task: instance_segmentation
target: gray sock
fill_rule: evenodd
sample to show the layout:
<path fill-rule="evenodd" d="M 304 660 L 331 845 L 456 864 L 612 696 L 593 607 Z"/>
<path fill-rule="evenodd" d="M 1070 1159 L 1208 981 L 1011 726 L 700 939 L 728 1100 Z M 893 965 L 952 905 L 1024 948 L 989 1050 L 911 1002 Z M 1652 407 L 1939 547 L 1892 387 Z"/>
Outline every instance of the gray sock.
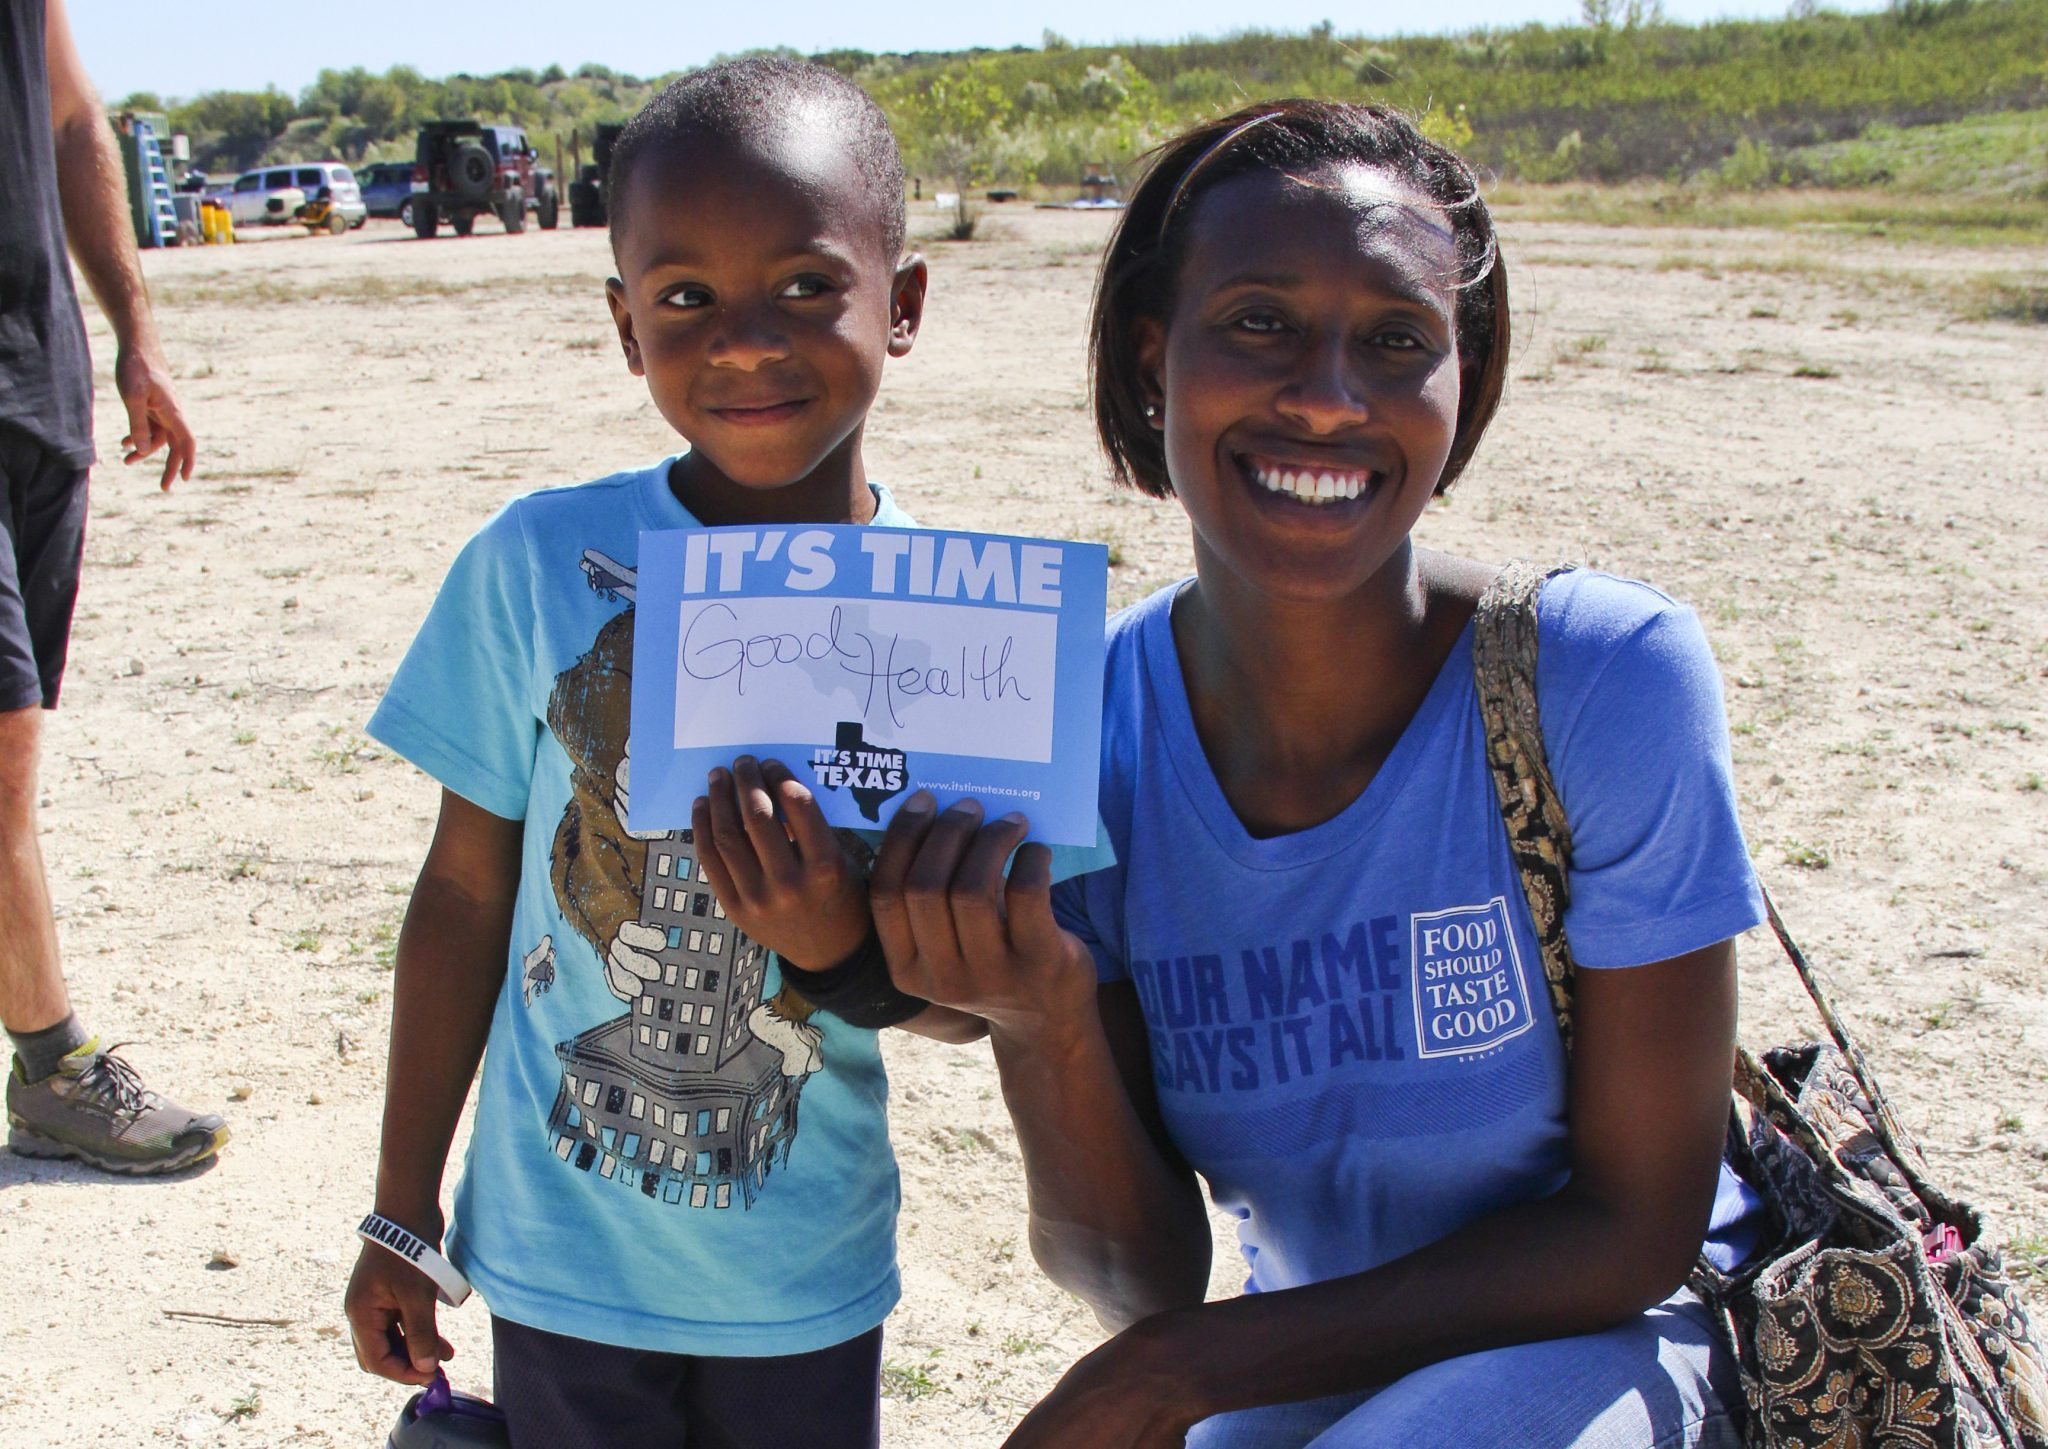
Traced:
<path fill-rule="evenodd" d="M 21 1061 L 25 1078 L 30 1083 L 38 1082 L 57 1071 L 62 1058 L 92 1040 L 73 1012 L 57 1025 L 33 1032 L 18 1034 L 10 1030 L 8 1034 Z"/>

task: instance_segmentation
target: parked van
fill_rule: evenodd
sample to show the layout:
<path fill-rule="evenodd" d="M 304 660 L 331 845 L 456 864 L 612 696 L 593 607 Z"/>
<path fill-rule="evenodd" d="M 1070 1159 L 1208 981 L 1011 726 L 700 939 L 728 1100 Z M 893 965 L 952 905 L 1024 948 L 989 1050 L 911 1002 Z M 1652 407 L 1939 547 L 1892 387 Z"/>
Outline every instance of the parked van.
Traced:
<path fill-rule="evenodd" d="M 414 163 L 410 161 L 384 161 L 371 163 L 356 170 L 356 177 L 369 217 L 396 217 L 408 226 L 412 225 L 411 204 Z"/>
<path fill-rule="evenodd" d="M 352 228 L 362 226 L 369 215 L 351 168 L 337 161 L 270 166 L 244 172 L 229 187 L 216 195 L 229 207 L 236 226 L 290 223 L 299 206 L 316 197 L 323 186 L 330 191 L 334 206 Z"/>

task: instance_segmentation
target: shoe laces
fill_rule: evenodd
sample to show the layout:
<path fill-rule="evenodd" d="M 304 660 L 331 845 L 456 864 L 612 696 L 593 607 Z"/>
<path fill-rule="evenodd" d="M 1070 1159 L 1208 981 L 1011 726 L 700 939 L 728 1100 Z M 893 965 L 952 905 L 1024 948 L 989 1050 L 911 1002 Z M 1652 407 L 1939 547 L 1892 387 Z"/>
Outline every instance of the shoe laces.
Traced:
<path fill-rule="evenodd" d="M 77 1089 L 113 1106 L 119 1112 L 140 1113 L 149 1107 L 149 1094 L 135 1069 L 115 1053 L 126 1043 L 119 1043 L 100 1052 L 77 1077 Z"/>

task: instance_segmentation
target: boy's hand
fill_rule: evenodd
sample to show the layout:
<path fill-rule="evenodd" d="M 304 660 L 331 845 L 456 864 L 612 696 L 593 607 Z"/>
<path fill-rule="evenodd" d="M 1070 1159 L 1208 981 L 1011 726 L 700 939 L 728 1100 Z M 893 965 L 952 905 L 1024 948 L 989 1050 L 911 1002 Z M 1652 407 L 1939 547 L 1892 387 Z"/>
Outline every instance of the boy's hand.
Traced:
<path fill-rule="evenodd" d="M 820 971 L 836 965 L 859 949 L 869 930 L 868 900 L 863 877 L 825 820 L 812 792 L 780 763 L 742 755 L 730 771 L 712 770 L 706 794 L 695 802 L 691 824 L 702 867 L 728 916 L 748 935 L 798 966 Z"/>
<path fill-rule="evenodd" d="M 358 1363 L 363 1370 L 398 1382 L 420 1386 L 430 1383 L 439 1364 L 454 1355 L 454 1347 L 438 1335 L 436 1317 L 438 1302 L 434 1285 L 426 1275 L 385 1248 L 365 1242 L 345 1293 L 345 1310 Z"/>
<path fill-rule="evenodd" d="M 1051 852 L 1041 844 L 1023 844 L 1030 825 L 1024 816 L 1011 813 L 984 827 L 979 803 L 962 799 L 935 817 L 932 796 L 920 790 L 900 807 L 883 840 L 869 884 L 873 920 L 898 989 L 988 1020 L 992 1032 L 1023 1036 L 1092 1008 L 1097 978 L 1085 946 L 1057 925 L 1050 904 Z M 1013 851 L 1018 856 L 1006 880 L 1002 868 Z"/>

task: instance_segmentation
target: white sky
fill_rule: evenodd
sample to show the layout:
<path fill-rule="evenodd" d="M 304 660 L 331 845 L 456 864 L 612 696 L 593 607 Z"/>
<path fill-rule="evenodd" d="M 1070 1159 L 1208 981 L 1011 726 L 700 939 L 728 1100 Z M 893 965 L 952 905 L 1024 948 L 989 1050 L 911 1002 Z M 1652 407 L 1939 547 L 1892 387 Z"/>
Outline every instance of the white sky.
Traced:
<path fill-rule="evenodd" d="M 841 47 L 876 51 L 943 50 L 1037 44 L 1047 27 L 1081 44 L 1225 34 L 1251 26 L 1298 31 L 1329 17 L 1341 33 L 1377 36 L 1466 30 L 1475 27 L 1577 21 L 1579 0 L 1440 0 L 1418 5 L 1375 3 L 1344 7 L 1325 0 L 1049 0 L 1029 10 L 995 10 L 954 0 L 783 0 L 778 4 L 708 4 L 666 0 L 614 0 L 592 7 L 507 0 L 481 4 L 364 0 L 333 8 L 292 0 L 188 0 L 172 6 L 154 0 L 65 0 L 88 70 L 107 100 L 145 89 L 171 99 L 219 89 L 259 89 L 272 84 L 296 95 L 324 68 L 413 66 L 429 77 L 596 62 L 643 77 L 704 62 L 717 54 L 784 44 L 806 53 Z M 1678 20 L 1781 15 L 1785 0 L 1665 0 L 1666 13 Z M 1871 0 L 1846 0 L 1843 9 L 1871 8 Z"/>

